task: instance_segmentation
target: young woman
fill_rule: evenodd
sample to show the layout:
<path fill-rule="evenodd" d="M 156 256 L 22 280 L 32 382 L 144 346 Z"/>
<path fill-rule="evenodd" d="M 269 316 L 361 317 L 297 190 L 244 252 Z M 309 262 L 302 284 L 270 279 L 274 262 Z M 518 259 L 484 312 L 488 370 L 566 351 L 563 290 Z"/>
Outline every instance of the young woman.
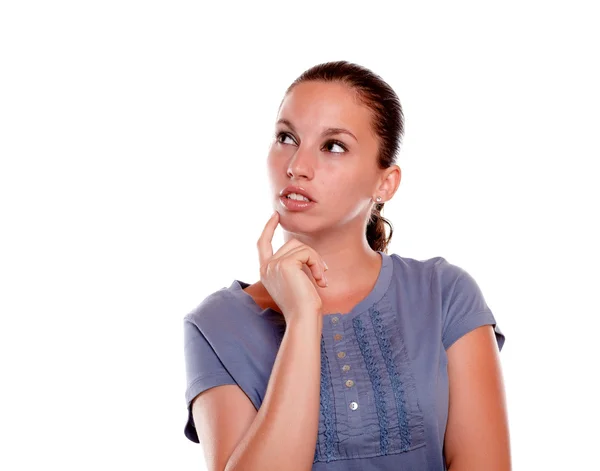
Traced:
<path fill-rule="evenodd" d="M 421 261 L 386 252 L 393 229 L 380 212 L 398 189 L 402 173 L 395 163 L 403 132 L 404 117 L 397 95 L 376 73 L 355 64 L 342 61 L 318 65 L 304 72 L 288 89 L 280 106 L 267 164 L 275 210 L 259 239 L 260 280 L 251 284 L 235 279 L 230 286 L 214 292 L 184 318 L 188 418 L 184 435 L 203 446 L 207 468 L 212 471 L 415 470 L 505 471 L 510 469 L 509 437 L 499 354 L 505 339 L 475 280 L 463 269 L 439 257 Z M 278 224 L 283 228 L 285 244 L 274 253 L 270 241 Z"/>

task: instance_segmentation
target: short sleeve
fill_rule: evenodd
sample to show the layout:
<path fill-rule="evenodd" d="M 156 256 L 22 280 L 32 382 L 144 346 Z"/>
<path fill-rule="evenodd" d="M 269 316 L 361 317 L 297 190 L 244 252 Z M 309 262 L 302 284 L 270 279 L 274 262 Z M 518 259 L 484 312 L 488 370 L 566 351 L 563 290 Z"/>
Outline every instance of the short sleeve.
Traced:
<path fill-rule="evenodd" d="M 498 326 L 495 317 L 487 304 L 479 286 L 473 277 L 465 270 L 455 265 L 445 262 L 440 269 L 444 271 L 442 278 L 445 284 L 443 305 L 445 314 L 443 324 L 442 342 L 446 350 L 455 342 L 464 335 L 478 327 L 485 325 L 493 326 L 498 347 L 501 351 L 505 340 L 505 336 Z"/>
<path fill-rule="evenodd" d="M 196 443 L 200 443 L 195 426 L 192 413 L 192 400 L 200 393 L 213 387 L 226 384 L 237 384 L 197 326 L 186 317 L 184 321 L 184 350 L 187 384 L 185 394 L 188 412 L 188 417 L 184 432 L 186 437 Z"/>

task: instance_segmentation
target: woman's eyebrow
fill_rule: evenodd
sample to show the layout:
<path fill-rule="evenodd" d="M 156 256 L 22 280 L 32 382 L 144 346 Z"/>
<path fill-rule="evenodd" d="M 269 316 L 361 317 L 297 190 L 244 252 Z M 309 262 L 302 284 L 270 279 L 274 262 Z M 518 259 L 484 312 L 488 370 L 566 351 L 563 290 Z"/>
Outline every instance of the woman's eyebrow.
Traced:
<path fill-rule="evenodd" d="M 354 134 L 347 130 L 343 128 L 327 128 L 321 135 L 325 136 L 337 134 L 346 134 L 352 137 L 355 141 L 359 142 L 358 141 Z M 296 132 L 295 128 L 290 121 L 284 118 L 282 118 L 277 121 L 277 124 L 284 124 L 288 126 L 292 131 Z"/>
<path fill-rule="evenodd" d="M 323 132 L 324 136 L 336 134 L 346 134 L 350 136 L 356 141 L 358 142 L 357 138 L 349 131 L 343 128 L 330 128 Z"/>

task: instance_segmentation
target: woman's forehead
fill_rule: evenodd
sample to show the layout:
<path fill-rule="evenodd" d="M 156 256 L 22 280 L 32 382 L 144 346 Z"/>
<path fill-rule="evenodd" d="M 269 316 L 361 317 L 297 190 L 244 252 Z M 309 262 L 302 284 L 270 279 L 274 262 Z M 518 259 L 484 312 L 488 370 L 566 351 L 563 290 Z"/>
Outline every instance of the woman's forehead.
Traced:
<path fill-rule="evenodd" d="M 356 99 L 356 93 L 351 88 L 344 84 L 333 82 L 305 82 L 297 85 L 287 94 L 282 103 L 277 120 L 285 119 L 298 128 L 329 127 L 337 127 L 349 129 L 353 132 L 370 125 L 370 110 Z"/>

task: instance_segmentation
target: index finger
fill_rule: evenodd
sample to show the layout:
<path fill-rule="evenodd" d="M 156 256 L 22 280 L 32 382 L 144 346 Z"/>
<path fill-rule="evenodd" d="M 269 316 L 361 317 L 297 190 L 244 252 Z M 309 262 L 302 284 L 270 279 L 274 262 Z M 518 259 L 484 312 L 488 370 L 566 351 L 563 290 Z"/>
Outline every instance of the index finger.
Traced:
<path fill-rule="evenodd" d="M 259 260 L 261 268 L 273 255 L 272 240 L 276 228 L 279 223 L 279 214 L 276 210 L 267 222 L 257 243 L 257 246 L 259 254 Z"/>

